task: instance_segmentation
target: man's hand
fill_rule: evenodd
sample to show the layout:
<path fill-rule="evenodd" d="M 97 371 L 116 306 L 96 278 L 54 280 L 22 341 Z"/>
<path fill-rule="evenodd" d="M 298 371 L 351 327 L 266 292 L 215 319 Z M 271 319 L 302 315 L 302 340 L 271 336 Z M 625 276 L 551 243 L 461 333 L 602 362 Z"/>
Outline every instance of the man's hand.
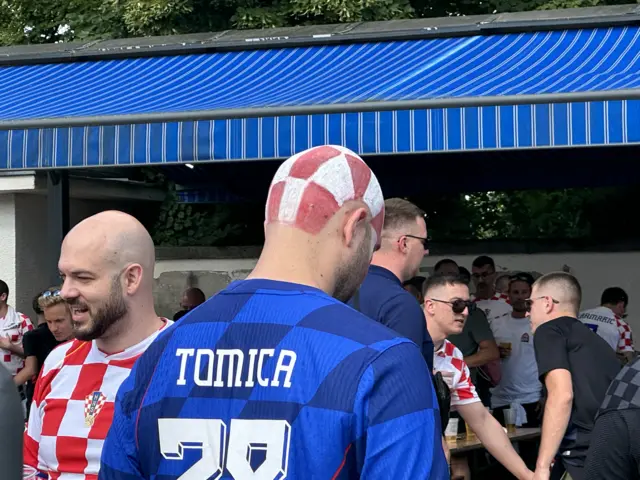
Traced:
<path fill-rule="evenodd" d="M 534 480 L 549 480 L 550 476 L 550 469 L 548 468 L 537 467 L 535 472 L 532 478 Z"/>
<path fill-rule="evenodd" d="M 0 337 L 0 349 L 2 349 L 10 351 L 11 345 L 12 345 L 10 340 L 9 337 L 1 336 Z"/>

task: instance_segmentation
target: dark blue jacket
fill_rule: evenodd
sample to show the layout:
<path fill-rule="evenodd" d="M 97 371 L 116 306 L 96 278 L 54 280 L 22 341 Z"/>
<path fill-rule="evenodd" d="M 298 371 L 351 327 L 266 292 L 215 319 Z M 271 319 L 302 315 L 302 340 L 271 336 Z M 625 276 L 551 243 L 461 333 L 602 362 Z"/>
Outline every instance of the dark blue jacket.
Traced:
<path fill-rule="evenodd" d="M 434 348 L 432 340 L 427 330 L 424 312 L 414 297 L 404 289 L 401 282 L 391 271 L 379 266 L 371 265 L 368 274 L 359 291 L 358 296 L 351 299 L 349 304 L 367 316 L 381 323 L 417 344 L 422 350 L 423 355 L 431 371 L 433 370 L 433 362 Z"/>

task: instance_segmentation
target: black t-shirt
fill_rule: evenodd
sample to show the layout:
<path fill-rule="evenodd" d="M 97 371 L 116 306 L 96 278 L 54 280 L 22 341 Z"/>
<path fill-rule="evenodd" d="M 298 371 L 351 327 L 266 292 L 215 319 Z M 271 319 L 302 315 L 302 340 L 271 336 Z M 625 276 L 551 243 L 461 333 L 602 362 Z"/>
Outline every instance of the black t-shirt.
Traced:
<path fill-rule="evenodd" d="M 23 346 L 25 357 L 31 356 L 35 356 L 38 362 L 38 373 L 42 367 L 46 358 L 55 347 L 64 342 L 58 342 L 50 331 L 46 323 L 42 323 L 35 329 L 25 334 L 23 338 Z"/>
<path fill-rule="evenodd" d="M 614 352 L 606 342 L 580 321 L 571 317 L 561 317 L 539 326 L 535 332 L 534 345 L 540 380 L 544 383 L 545 375 L 554 369 L 565 369 L 571 373 L 573 388 L 573 406 L 569 425 L 560 450 L 570 452 L 562 458 L 582 467 L 589 443 L 590 434 L 593 428 L 596 414 L 604 399 L 607 389 L 622 367 Z"/>

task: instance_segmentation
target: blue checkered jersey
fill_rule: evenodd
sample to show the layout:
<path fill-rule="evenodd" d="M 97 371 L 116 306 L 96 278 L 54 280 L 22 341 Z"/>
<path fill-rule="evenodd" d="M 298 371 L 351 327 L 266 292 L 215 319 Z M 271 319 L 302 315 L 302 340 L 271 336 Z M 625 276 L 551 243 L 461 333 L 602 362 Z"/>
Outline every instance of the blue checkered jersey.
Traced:
<path fill-rule="evenodd" d="M 113 423 L 103 448 L 100 480 L 155 479 L 205 480 L 210 479 L 263 480 L 284 479 L 449 479 L 449 472 L 444 455 L 437 403 L 429 371 L 417 346 L 317 289 L 301 285 L 267 280 L 254 279 L 237 282 L 182 318 L 159 337 L 142 356 L 117 394 Z"/>

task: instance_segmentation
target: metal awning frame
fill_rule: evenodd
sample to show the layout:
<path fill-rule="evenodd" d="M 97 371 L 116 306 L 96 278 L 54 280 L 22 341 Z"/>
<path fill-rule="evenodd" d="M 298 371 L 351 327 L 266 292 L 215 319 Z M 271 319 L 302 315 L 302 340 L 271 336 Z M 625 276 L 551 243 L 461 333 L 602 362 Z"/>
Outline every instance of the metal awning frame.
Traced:
<path fill-rule="evenodd" d="M 377 101 L 346 103 L 303 105 L 189 111 L 175 112 L 159 112 L 124 115 L 104 115 L 0 121 L 0 130 L 15 130 L 102 126 L 163 123 L 193 121 L 221 120 L 245 118 L 256 118 L 311 115 L 318 114 L 337 114 L 390 111 L 496 106 L 578 103 L 620 100 L 640 100 L 640 89 L 622 89 L 618 90 L 503 96 L 483 96 L 460 98 L 455 97 L 400 101 Z"/>

